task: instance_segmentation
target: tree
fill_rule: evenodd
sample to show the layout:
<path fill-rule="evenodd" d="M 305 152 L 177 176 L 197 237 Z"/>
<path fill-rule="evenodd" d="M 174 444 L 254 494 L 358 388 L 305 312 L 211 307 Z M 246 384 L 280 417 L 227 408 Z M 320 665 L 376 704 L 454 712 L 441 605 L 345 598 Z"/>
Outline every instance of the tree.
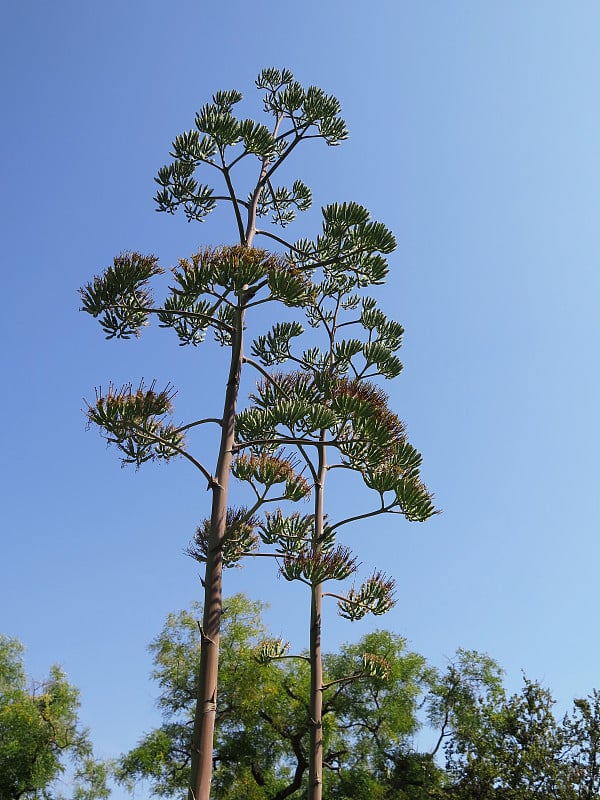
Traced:
<path fill-rule="evenodd" d="M 487 655 L 459 648 L 454 660 L 450 662 L 444 672 L 433 671 L 429 696 L 427 704 L 427 717 L 430 726 L 439 733 L 431 754 L 435 756 L 444 746 L 446 749 L 460 747 L 459 742 L 470 742 L 482 732 L 487 713 L 496 710 L 505 700 L 505 693 L 503 683 L 503 671 L 495 661 Z"/>
<path fill-rule="evenodd" d="M 600 798 L 600 694 L 596 689 L 586 698 L 574 699 L 572 712 L 559 721 L 552 712 L 555 702 L 550 690 L 524 676 L 522 690 L 507 698 L 501 679 L 503 671 L 487 656 L 459 650 L 457 661 L 433 681 L 428 702 L 429 721 L 441 731 L 434 753 L 444 744 L 446 756 L 446 777 L 444 796 L 458 800 L 531 800 L 535 798 L 563 800 Z"/>
<path fill-rule="evenodd" d="M 283 800 L 288 797 L 306 796 L 309 743 L 310 672 L 308 660 L 284 659 L 265 664 L 261 657 L 266 631 L 260 619 L 262 605 L 237 594 L 224 603 L 220 676 L 220 702 L 217 714 L 215 749 L 214 795 L 221 800 L 234 800 L 243 796 L 255 800 Z M 325 663 L 331 679 L 342 678 L 360 667 L 365 649 L 384 657 L 390 666 L 388 680 L 365 675 L 360 685 L 341 680 L 328 699 L 323 711 L 326 757 L 333 768 L 328 774 L 328 788 L 334 797 L 343 797 L 343 785 L 358 785 L 372 771 L 375 782 L 385 771 L 382 752 L 404 747 L 417 727 L 417 711 L 429 675 L 422 657 L 407 650 L 404 639 L 381 630 L 352 645 L 344 646 L 338 655 L 325 655 Z M 172 798 L 185 786 L 189 751 L 186 744 L 193 715 L 195 678 L 200 637 L 197 622 L 199 608 L 196 604 L 188 611 L 171 615 L 151 647 L 155 666 L 153 674 L 161 689 L 159 704 L 163 713 L 163 725 L 145 736 L 119 763 L 118 778 L 131 786 L 140 779 L 149 780 L 154 794 Z"/>
<path fill-rule="evenodd" d="M 571 715 L 567 715 L 563 721 L 567 746 L 566 758 L 568 775 L 573 787 L 573 797 L 583 800 L 589 800 L 600 797 L 600 691 L 596 689 L 587 697 L 575 699 Z"/>
<path fill-rule="evenodd" d="M 407 445 L 399 420 L 385 411 L 382 395 L 368 386 L 368 370 L 355 377 L 364 384 L 357 396 L 353 382 L 340 378 L 358 352 L 354 341 L 335 342 L 335 330 L 325 362 L 310 352 L 302 364 L 310 380 L 292 376 L 291 391 L 302 390 L 300 413 L 280 392 L 285 380 L 272 379 L 263 365 L 245 355 L 243 338 L 249 310 L 272 301 L 290 308 L 304 307 L 315 326 L 327 330 L 329 313 L 324 304 L 357 308 L 352 288 L 381 282 L 387 269 L 383 255 L 396 247 L 392 234 L 355 202 L 323 207 L 322 233 L 314 240 L 289 240 L 269 229 L 258 229 L 258 218 L 270 215 L 273 224 L 284 228 L 311 204 L 311 192 L 300 179 L 287 187 L 274 185 L 273 176 L 302 141 L 317 137 L 334 146 L 347 137 L 337 100 L 315 87 L 303 88 L 287 70 L 266 69 L 257 80 L 266 112 L 274 118 L 271 128 L 249 119 L 238 119 L 231 112 L 243 96 L 237 91 L 218 91 L 196 116 L 196 129 L 175 137 L 172 163 L 158 170 L 158 210 L 172 213 L 181 207 L 189 220 L 203 220 L 220 200 L 231 204 L 239 245 L 199 251 L 172 271 L 175 283 L 161 306 L 154 304 L 148 283 L 162 272 L 155 257 L 131 253 L 118 256 L 111 267 L 82 289 L 83 309 L 99 319 L 109 339 L 136 336 L 152 315 L 176 332 L 181 345 L 199 345 L 210 327 L 218 343 L 229 349 L 230 365 L 221 415 L 176 426 L 171 420 L 173 392 L 170 386 L 159 392 L 152 386 L 109 388 L 89 406 L 88 417 L 120 451 L 125 464 L 182 456 L 198 470 L 212 492 L 211 517 L 202 525 L 194 553 L 205 564 L 202 639 L 195 722 L 191 748 L 190 800 L 209 800 L 217 694 L 223 565 L 238 559 L 256 543 L 257 512 L 265 503 L 306 497 L 313 487 L 278 448 L 286 440 L 252 441 L 252 419 L 236 415 L 241 367 L 250 363 L 275 390 L 280 416 L 274 423 L 306 430 L 317 449 L 317 466 L 309 470 L 315 490 L 315 510 L 310 537 L 312 552 L 289 554 L 285 563 L 292 579 L 293 567 L 311 571 L 312 737 L 311 773 L 317 789 L 320 782 L 321 732 L 320 580 L 316 580 L 320 564 L 332 559 L 347 575 L 351 563 L 339 549 L 332 554 L 324 521 L 323 493 L 328 430 L 355 431 L 341 448 L 379 492 L 393 491 L 396 505 L 421 520 L 433 513 L 429 496 L 418 479 L 419 454 Z M 381 317 L 371 300 L 363 301 L 360 323 L 369 335 L 359 347 L 367 365 L 376 365 L 376 374 L 397 374 L 399 363 L 392 352 L 398 348 L 402 329 Z M 286 359 L 289 341 L 300 332 L 297 323 L 280 323 L 254 341 L 254 352 L 272 365 Z M 217 424 L 221 433 L 214 474 L 194 456 L 187 442 L 198 425 Z M 388 607 L 391 581 L 371 579 L 358 594 L 346 598 L 346 614 L 353 614 L 370 599 Z M 233 509 L 228 502 L 230 470 L 238 479 L 262 486 L 250 508 Z M 246 198 L 234 187 L 232 172 L 248 155 L 259 159 L 258 175 Z M 215 169 L 225 185 L 222 196 L 195 179 L 197 168 Z M 283 250 L 277 256 L 254 247 L 256 236 L 265 236 Z M 369 428 L 368 415 L 376 408 L 383 433 Z M 269 495 L 272 486 L 286 485 L 278 497 Z M 387 453 L 381 469 L 371 456 Z M 261 530 L 268 531 L 277 514 L 273 514 Z"/>
<path fill-rule="evenodd" d="M 459 800 L 486 800 L 494 798 L 517 800 L 532 800 L 536 798 L 571 798 L 572 783 L 566 755 L 568 747 L 564 728 L 557 722 L 552 711 L 554 700 L 549 690 L 524 677 L 522 690 L 507 698 L 501 693 L 480 699 L 467 723 L 456 727 L 446 746 L 447 768 L 453 779 L 453 788 L 450 796 Z"/>
<path fill-rule="evenodd" d="M 325 695 L 323 705 L 323 719 L 332 718 L 334 730 L 324 751 L 324 762 L 328 768 L 327 795 L 348 800 L 396 796 L 400 788 L 422 784 L 425 776 L 431 776 L 433 785 L 439 778 L 434 767 L 427 764 L 428 756 L 414 752 L 413 738 L 421 726 L 418 712 L 429 689 L 432 673 L 422 656 L 406 650 L 405 639 L 388 631 L 380 630 L 363 636 L 358 643 L 342 646 L 339 654 L 325 654 L 324 659 L 325 674 L 333 681 L 340 680 L 333 690 Z M 357 680 L 344 680 L 345 676 L 351 675 L 365 655 L 381 660 L 386 666 L 385 673 L 364 675 Z"/>
<path fill-rule="evenodd" d="M 58 797 L 55 792 L 57 781 L 70 764 L 75 772 L 73 800 L 94 800 L 108 797 L 109 792 L 106 785 L 108 766 L 94 760 L 88 732 L 80 726 L 78 719 L 79 693 L 58 666 L 52 666 L 48 679 L 27 686 L 22 655 L 25 648 L 16 640 L 0 635 L 0 799 L 5 800 L 50 800 Z"/>

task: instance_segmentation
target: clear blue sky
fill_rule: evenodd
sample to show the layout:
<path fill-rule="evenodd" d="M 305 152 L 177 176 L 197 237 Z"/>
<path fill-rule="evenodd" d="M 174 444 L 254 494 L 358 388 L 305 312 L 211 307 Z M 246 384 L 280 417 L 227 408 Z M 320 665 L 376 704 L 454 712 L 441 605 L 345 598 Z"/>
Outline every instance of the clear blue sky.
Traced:
<path fill-rule="evenodd" d="M 382 565 L 398 579 L 398 606 L 378 623 L 399 632 L 434 663 L 442 665 L 459 646 L 487 651 L 507 669 L 509 686 L 518 686 L 521 669 L 549 684 L 562 705 L 600 685 L 600 646 L 597 634 L 600 468 L 598 349 L 600 150 L 600 8 L 596 2 L 424 0 L 359 3 L 332 1 L 228 3 L 150 0 L 42 3 L 26 0 L 2 5 L 2 149 L 2 403 L 3 433 L 0 583 L 0 629 L 27 644 L 29 672 L 40 677 L 57 660 L 82 691 L 83 713 L 101 755 L 117 755 L 157 722 L 147 645 L 167 614 L 201 595 L 195 564 L 180 553 L 209 504 L 205 487 L 184 464 L 124 471 L 94 431 L 85 432 L 82 396 L 92 397 L 95 384 L 154 378 L 177 385 L 179 414 L 185 420 L 210 408 L 211 381 L 222 366 L 210 345 L 196 350 L 180 349 L 168 333 L 152 331 L 139 342 L 105 342 L 96 323 L 78 312 L 77 288 L 125 248 L 155 253 L 166 267 L 203 244 L 233 241 L 234 231 L 225 213 L 198 226 L 153 211 L 154 177 L 176 134 L 192 126 L 195 112 L 218 88 L 241 88 L 250 114 L 259 114 L 252 82 L 262 66 L 289 66 L 303 84 L 316 83 L 340 98 L 352 138 L 340 148 L 307 147 L 290 170 L 312 185 L 316 204 L 356 199 L 394 230 L 399 243 L 382 303 L 406 328 L 403 375 L 390 386 L 392 400 L 424 458 L 423 474 L 444 513 L 424 526 L 385 521 L 356 528 L 348 537 L 366 568 Z M 290 587 L 253 564 L 227 575 L 226 592 L 242 590 L 272 603 L 269 622 L 301 647 L 306 643 L 306 624 Z M 350 625 L 330 616 L 326 636 L 330 649 L 365 632 L 373 622 Z M 318 212 L 298 221 L 297 236 L 315 233 Z"/>

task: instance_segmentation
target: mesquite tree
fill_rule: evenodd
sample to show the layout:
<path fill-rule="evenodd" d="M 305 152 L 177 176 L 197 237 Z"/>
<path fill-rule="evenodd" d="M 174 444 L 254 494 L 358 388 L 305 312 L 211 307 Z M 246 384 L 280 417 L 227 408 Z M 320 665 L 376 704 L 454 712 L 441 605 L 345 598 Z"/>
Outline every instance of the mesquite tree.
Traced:
<path fill-rule="evenodd" d="M 297 500 L 309 493 L 311 487 L 289 458 L 268 447 L 259 453 L 257 469 L 264 488 L 251 508 L 233 509 L 228 504 L 229 478 L 236 447 L 236 419 L 239 384 L 243 363 L 251 363 L 264 373 L 260 364 L 244 355 L 244 330 L 255 307 L 274 302 L 287 307 L 312 307 L 319 299 L 313 276 L 315 270 L 330 268 L 360 274 L 380 263 L 378 253 L 393 250 L 393 238 L 383 226 L 369 221 L 368 212 L 353 203 L 323 207 L 323 231 L 315 241 L 288 241 L 270 227 L 258 228 L 259 217 L 283 229 L 311 205 L 311 191 L 300 179 L 289 186 L 276 186 L 273 177 L 300 143 L 315 137 L 335 146 L 347 136 L 337 100 L 315 87 L 303 88 L 288 70 L 266 69 L 255 83 L 263 93 L 264 111 L 273 118 L 271 126 L 234 116 L 233 108 L 243 97 L 238 91 L 220 91 L 196 115 L 195 128 L 174 138 L 171 163 L 158 171 L 157 209 L 171 214 L 181 208 L 189 220 L 203 220 L 221 201 L 231 204 L 238 243 L 229 247 L 206 248 L 180 262 L 172 271 L 172 284 L 161 304 L 154 301 L 150 284 L 163 271 L 155 257 L 128 252 L 115 258 L 113 264 L 82 289 L 83 310 L 98 318 L 108 338 L 137 336 L 153 315 L 162 327 L 173 329 L 181 345 L 200 345 L 210 329 L 217 343 L 229 351 L 229 373 L 222 393 L 222 415 L 177 425 L 172 420 L 172 387 L 156 391 L 155 384 L 117 387 L 111 385 L 88 406 L 88 418 L 121 452 L 123 462 L 139 465 L 147 461 L 183 457 L 199 471 L 212 493 L 211 518 L 202 526 L 205 568 L 201 658 L 199 668 L 197 707 L 191 746 L 190 800 L 209 799 L 217 689 L 219 632 L 222 607 L 222 569 L 225 560 L 253 543 L 256 514 L 263 504 L 281 499 Z M 204 424 L 220 427 L 220 439 L 214 472 L 193 454 L 193 434 Z M 236 167 L 252 158 L 259 160 L 257 175 L 246 194 L 235 187 Z M 214 170 L 222 183 L 224 194 L 214 194 L 212 187 L 198 182 L 195 176 L 198 169 Z M 255 238 L 261 236 L 278 244 L 279 255 L 255 248 Z M 283 483 L 285 488 L 274 498 L 270 489 Z"/>
<path fill-rule="evenodd" d="M 311 673 L 309 776 L 309 799 L 321 798 L 323 758 L 322 713 L 324 692 L 340 683 L 340 678 L 328 682 L 323 675 L 321 647 L 321 621 L 323 597 L 337 598 L 340 615 L 353 621 L 370 613 L 381 615 L 392 607 L 394 581 L 377 570 L 358 587 L 352 586 L 345 594 L 324 591 L 324 583 L 348 579 L 357 572 L 357 561 L 348 548 L 336 542 L 339 529 L 350 523 L 386 514 L 400 515 L 411 521 L 423 521 L 435 513 L 431 496 L 418 475 L 422 457 L 408 441 L 403 423 L 389 407 L 388 398 L 374 382 L 377 378 L 393 379 L 403 368 L 396 354 L 401 345 L 403 330 L 400 324 L 388 318 L 364 289 L 383 282 L 388 268 L 383 255 L 396 245 L 390 232 L 379 223 L 370 222 L 367 212 L 353 203 L 329 208 L 326 212 L 325 231 L 332 230 L 350 248 L 356 231 L 378 242 L 378 251 L 353 262 L 336 258 L 327 235 L 294 245 L 294 264 L 312 281 L 303 312 L 309 324 L 309 346 L 303 348 L 304 328 L 298 320 L 275 324 L 269 332 L 254 339 L 249 360 L 262 374 L 250 407 L 238 414 L 232 471 L 237 478 L 250 482 L 258 499 L 265 463 L 293 446 L 313 488 L 313 513 L 304 516 L 277 508 L 255 523 L 254 546 L 238 546 L 237 557 L 259 552 L 262 543 L 279 561 L 280 574 L 287 580 L 304 582 L 310 589 L 310 621 L 309 654 Z M 375 498 L 369 505 L 336 520 L 326 513 L 326 488 L 333 470 L 358 473 Z M 343 679 L 348 682 L 372 674 L 384 675 L 387 667 L 378 657 L 365 654 L 363 668 Z M 265 661 L 287 655 L 285 643 L 271 639 L 261 651 Z M 197 535 L 198 556 L 206 552 L 204 531 Z M 282 372 L 280 365 L 288 363 L 292 368 Z"/>
<path fill-rule="evenodd" d="M 255 656 L 267 631 L 260 617 L 263 605 L 237 594 L 224 600 L 219 677 L 219 707 L 217 712 L 213 792 L 221 800 L 282 800 L 307 796 L 302 791 L 308 766 L 309 700 L 309 664 L 302 660 L 282 660 L 265 667 Z M 374 785 L 382 771 L 395 762 L 392 753 L 414 746 L 410 737 L 419 728 L 417 713 L 423 706 L 431 672 L 422 656 L 408 650 L 404 639 L 386 631 L 375 631 L 351 645 L 343 645 L 337 653 L 324 654 L 325 669 L 332 680 L 340 679 L 335 690 L 328 693 L 323 711 L 327 758 L 335 761 L 335 768 L 326 777 L 327 791 L 339 798 L 346 796 L 339 785 L 353 783 L 357 774 L 371 773 Z M 193 712 L 199 636 L 196 620 L 199 603 L 188 610 L 169 615 L 160 634 L 150 646 L 154 664 L 152 675 L 159 687 L 162 724 L 144 734 L 135 747 L 118 761 L 117 777 L 131 789 L 141 780 L 148 795 L 179 799 L 186 784 L 184 751 L 189 735 L 186 727 Z M 378 655 L 388 664 L 389 675 L 385 679 L 375 676 L 366 677 L 359 683 L 345 683 L 345 676 L 361 667 L 365 650 Z M 378 793 L 347 792 L 348 796 L 367 800 Z"/>

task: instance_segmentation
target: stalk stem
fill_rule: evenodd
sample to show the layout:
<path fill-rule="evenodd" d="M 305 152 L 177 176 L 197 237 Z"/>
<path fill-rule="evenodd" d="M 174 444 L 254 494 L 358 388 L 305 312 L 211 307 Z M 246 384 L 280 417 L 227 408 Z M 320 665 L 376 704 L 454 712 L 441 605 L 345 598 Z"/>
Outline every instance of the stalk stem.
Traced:
<path fill-rule="evenodd" d="M 323 750 L 322 720 L 323 690 L 323 673 L 321 639 L 321 624 L 323 589 L 321 583 L 311 586 L 310 648 L 309 652 L 311 677 L 310 688 L 310 734 L 309 757 L 309 783 L 308 800 L 322 800 Z M 324 496 L 325 480 L 327 472 L 325 435 L 327 431 L 321 431 L 321 442 L 318 447 L 318 468 L 314 491 L 315 511 L 313 553 L 318 556 L 322 549 L 322 540 L 324 524 Z"/>
<path fill-rule="evenodd" d="M 243 357 L 244 298 L 240 297 L 236 313 L 235 330 L 232 343 L 230 367 L 224 405 L 219 453 L 212 499 L 211 521 L 205 575 L 205 592 L 203 621 L 201 631 L 201 651 L 197 690 L 197 697 L 191 745 L 191 774 L 187 800 L 210 800 L 210 791 L 213 762 L 213 747 L 217 702 L 217 684 L 219 660 L 219 645 L 222 610 L 222 572 L 223 568 L 222 547 L 226 529 L 227 498 L 235 433 L 235 419 Z"/>

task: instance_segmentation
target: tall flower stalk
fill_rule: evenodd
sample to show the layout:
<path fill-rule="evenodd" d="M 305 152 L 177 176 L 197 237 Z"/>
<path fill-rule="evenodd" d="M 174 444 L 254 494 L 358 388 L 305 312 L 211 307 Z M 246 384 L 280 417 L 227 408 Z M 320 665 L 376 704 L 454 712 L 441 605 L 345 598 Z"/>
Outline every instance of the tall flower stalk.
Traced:
<path fill-rule="evenodd" d="M 261 543 L 273 548 L 283 578 L 304 583 L 310 591 L 309 657 L 311 673 L 310 706 L 309 799 L 321 800 L 324 768 L 327 764 L 322 731 L 323 694 L 340 681 L 329 684 L 323 674 L 321 641 L 323 598 L 336 598 L 340 615 L 354 621 L 368 613 L 383 614 L 393 606 L 394 580 L 378 571 L 344 593 L 324 590 L 328 582 L 345 580 L 357 572 L 357 561 L 348 548 L 338 543 L 339 529 L 353 522 L 383 515 L 399 515 L 411 521 L 424 521 L 435 513 L 431 497 L 418 475 L 422 457 L 408 441 L 403 423 L 389 407 L 387 396 L 374 381 L 395 378 L 403 368 L 396 354 L 402 343 L 402 325 L 387 318 L 374 299 L 364 294 L 365 288 L 384 282 L 388 267 L 383 254 L 393 251 L 395 244 L 392 234 L 379 223 L 371 222 L 366 210 L 354 204 L 327 208 L 321 235 L 313 242 L 297 243 L 295 265 L 311 278 L 311 293 L 303 312 L 313 333 L 308 347 L 302 348 L 304 328 L 300 321 L 276 326 L 253 342 L 249 362 L 262 372 L 251 407 L 238 415 L 233 471 L 244 478 L 248 459 L 284 448 L 295 448 L 313 487 L 313 513 L 302 517 L 296 512 L 287 516 L 281 508 L 267 514 L 258 529 Z M 376 499 L 371 505 L 334 521 L 328 514 L 327 489 L 332 470 L 357 472 Z M 378 251 L 347 259 L 331 246 L 334 235 L 340 243 L 352 241 L 357 230 L 378 242 Z M 365 653 L 364 665 L 347 679 L 352 681 L 366 674 L 385 673 L 385 664 Z M 267 660 L 287 655 L 284 645 L 270 642 L 262 655 Z M 266 371 L 287 363 L 288 371 Z"/>

